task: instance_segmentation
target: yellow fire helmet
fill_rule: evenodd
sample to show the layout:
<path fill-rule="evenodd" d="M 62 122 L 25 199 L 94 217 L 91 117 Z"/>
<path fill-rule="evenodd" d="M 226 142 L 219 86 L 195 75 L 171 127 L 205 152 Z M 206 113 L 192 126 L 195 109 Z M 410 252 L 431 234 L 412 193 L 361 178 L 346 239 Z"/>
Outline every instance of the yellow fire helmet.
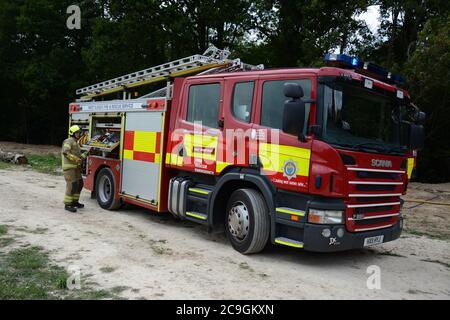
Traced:
<path fill-rule="evenodd" d="M 70 127 L 69 130 L 69 136 L 73 136 L 76 132 L 80 131 L 81 129 L 78 125 L 74 125 Z"/>

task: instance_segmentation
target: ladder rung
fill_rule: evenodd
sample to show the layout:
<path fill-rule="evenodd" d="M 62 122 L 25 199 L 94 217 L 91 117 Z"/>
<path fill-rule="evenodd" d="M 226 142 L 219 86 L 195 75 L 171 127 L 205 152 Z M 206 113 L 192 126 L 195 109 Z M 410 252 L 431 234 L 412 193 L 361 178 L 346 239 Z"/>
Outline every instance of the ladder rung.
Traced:
<path fill-rule="evenodd" d="M 212 46 L 207 49 L 203 55 L 195 55 L 180 59 L 115 78 L 76 90 L 76 95 L 83 95 L 82 100 L 89 100 L 97 96 L 101 96 L 152 83 L 165 80 L 168 76 L 175 77 L 201 73 L 200 74 L 231 72 L 253 70 L 263 70 L 265 66 L 261 65 L 255 66 L 243 63 L 240 59 L 230 60 L 226 60 L 231 53 L 227 50 L 220 50 Z"/>
<path fill-rule="evenodd" d="M 214 47 L 210 47 L 203 55 L 195 55 L 173 61 L 139 71 L 135 72 L 102 82 L 76 90 L 77 95 L 84 94 L 99 93 L 103 90 L 107 90 L 121 86 L 125 86 L 137 82 L 142 81 L 161 76 L 167 76 L 174 72 L 177 72 L 190 69 L 197 67 L 211 64 L 212 65 L 225 63 L 230 53 L 225 50 L 220 50 Z"/>

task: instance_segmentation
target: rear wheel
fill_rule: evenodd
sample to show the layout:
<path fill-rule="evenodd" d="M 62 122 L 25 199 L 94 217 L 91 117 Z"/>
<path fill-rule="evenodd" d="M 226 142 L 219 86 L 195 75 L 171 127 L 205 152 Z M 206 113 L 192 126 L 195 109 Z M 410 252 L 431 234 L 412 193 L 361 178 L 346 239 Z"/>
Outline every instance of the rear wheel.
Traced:
<path fill-rule="evenodd" d="M 116 183 L 114 175 L 110 168 L 102 168 L 98 174 L 96 180 L 95 189 L 95 193 L 98 204 L 104 209 L 109 210 L 114 210 L 119 208 L 121 204 L 120 199 L 115 199 L 116 189 Z"/>
<path fill-rule="evenodd" d="M 226 217 L 226 233 L 234 249 L 244 254 L 258 253 L 263 250 L 268 241 L 270 230 L 270 222 L 268 209 L 264 199 L 258 191 L 251 189 L 237 189 L 231 196 L 227 206 Z"/>

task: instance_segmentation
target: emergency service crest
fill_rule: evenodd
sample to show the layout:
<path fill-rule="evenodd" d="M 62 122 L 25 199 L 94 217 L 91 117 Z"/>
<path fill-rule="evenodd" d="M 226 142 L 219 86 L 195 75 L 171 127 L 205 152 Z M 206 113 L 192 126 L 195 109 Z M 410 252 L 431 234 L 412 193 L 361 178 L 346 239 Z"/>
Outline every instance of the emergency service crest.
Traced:
<path fill-rule="evenodd" d="M 284 162 L 283 169 L 283 176 L 290 180 L 297 177 L 297 175 L 296 175 L 298 171 L 297 163 L 292 160 L 288 160 Z"/>

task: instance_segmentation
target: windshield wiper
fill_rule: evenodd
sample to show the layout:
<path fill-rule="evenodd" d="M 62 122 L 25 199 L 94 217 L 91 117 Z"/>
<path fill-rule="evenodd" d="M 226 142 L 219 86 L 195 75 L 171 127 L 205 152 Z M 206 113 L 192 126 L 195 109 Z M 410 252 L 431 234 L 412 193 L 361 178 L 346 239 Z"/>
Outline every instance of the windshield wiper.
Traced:
<path fill-rule="evenodd" d="M 331 144 L 337 146 L 365 152 L 371 152 L 368 150 L 373 150 L 379 152 L 397 154 L 401 155 L 403 153 L 397 149 L 399 148 L 393 147 L 385 146 L 378 143 L 370 142 L 355 144 L 343 143 L 339 142 L 331 143 Z"/>
<path fill-rule="evenodd" d="M 357 148 L 369 148 L 380 151 L 385 152 L 389 152 L 390 149 L 378 143 L 371 142 L 367 142 L 365 143 L 361 143 L 352 145 L 352 147 Z"/>
<path fill-rule="evenodd" d="M 387 153 L 397 154 L 401 155 L 405 150 L 401 147 L 390 146 L 386 145 L 382 145 L 378 143 L 370 142 L 366 142 L 368 143 L 362 143 L 353 145 L 353 147 L 358 148 L 364 148 L 364 147 Z"/>

